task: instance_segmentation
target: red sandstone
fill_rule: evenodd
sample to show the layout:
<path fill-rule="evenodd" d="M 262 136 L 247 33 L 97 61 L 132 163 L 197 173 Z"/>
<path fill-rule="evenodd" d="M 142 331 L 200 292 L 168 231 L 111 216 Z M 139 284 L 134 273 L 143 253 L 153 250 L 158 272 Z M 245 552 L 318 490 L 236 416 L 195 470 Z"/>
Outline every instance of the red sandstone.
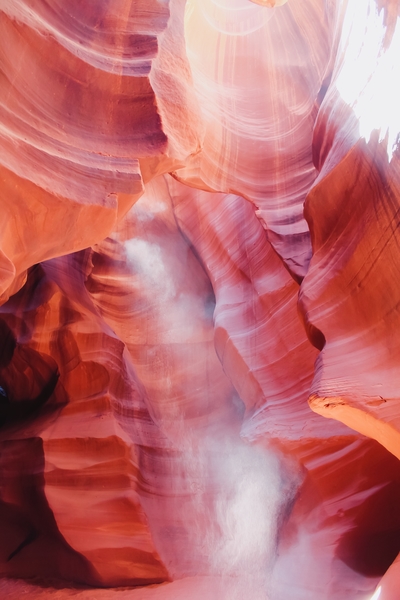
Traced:
<path fill-rule="evenodd" d="M 96 4 L 56 0 L 1 0 L 0 7 L 0 185 L 2 216 L 0 251 L 0 589 L 7 598 L 61 598 L 214 599 L 327 600 L 397 600 L 400 596 L 400 472 L 399 203 L 400 199 L 399 96 L 400 0 L 288 0 L 115 0 Z"/>

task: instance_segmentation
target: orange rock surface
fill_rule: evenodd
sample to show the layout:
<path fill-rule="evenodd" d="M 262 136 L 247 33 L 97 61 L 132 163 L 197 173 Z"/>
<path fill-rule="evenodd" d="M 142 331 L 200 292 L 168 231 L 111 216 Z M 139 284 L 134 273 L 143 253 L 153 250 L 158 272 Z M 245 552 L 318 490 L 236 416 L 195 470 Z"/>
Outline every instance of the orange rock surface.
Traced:
<path fill-rule="evenodd" d="M 3 218 L 0 233 L 0 590 L 5 597 L 59 598 L 227 600 L 398 600 L 400 592 L 400 458 L 399 225 L 400 195 L 399 112 L 400 0 L 288 0 L 114 0 L 96 3 L 53 0 L 1 0 L 0 11 L 0 198 Z"/>

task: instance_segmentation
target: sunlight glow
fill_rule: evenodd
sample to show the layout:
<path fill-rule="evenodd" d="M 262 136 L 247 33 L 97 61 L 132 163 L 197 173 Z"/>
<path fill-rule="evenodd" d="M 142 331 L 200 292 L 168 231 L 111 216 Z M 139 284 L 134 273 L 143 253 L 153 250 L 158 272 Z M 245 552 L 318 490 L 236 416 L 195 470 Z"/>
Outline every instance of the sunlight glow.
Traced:
<path fill-rule="evenodd" d="M 376 590 L 374 594 L 373 595 L 370 600 L 378 600 L 380 596 L 382 587 L 380 585 Z"/>
<path fill-rule="evenodd" d="M 247 36 L 254 33 L 262 28 L 269 20 L 273 18 L 274 12 L 266 10 L 247 0 L 187 0 L 185 11 L 185 23 L 186 31 L 190 30 L 190 23 L 195 23 L 194 27 L 198 30 L 199 24 L 199 18 L 205 20 L 211 29 L 222 34 L 237 37 Z"/>
<path fill-rule="evenodd" d="M 357 0 L 350 0 L 343 26 L 343 32 L 339 52 L 344 58 L 337 77 L 336 86 L 343 99 L 353 110 L 359 120 L 360 134 L 368 142 L 374 129 L 379 131 L 379 139 L 387 144 L 388 159 L 391 160 L 399 140 L 400 126 L 400 91 L 399 80 L 400 70 L 398 58 L 400 54 L 400 20 L 398 16 L 390 45 L 385 49 L 385 37 L 387 33 L 384 10 L 378 11 L 374 0 L 361 3 Z"/>
<path fill-rule="evenodd" d="M 264 6 L 271 8 L 281 6 L 285 4 L 288 0 L 250 0 L 251 2 Z"/>

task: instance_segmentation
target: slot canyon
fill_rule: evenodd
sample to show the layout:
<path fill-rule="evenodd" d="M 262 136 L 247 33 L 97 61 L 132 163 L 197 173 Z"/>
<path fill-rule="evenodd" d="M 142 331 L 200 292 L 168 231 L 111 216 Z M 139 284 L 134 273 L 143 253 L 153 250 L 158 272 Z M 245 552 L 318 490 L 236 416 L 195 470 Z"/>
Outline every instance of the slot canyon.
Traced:
<path fill-rule="evenodd" d="M 400 600 L 400 0 L 0 0 L 0 597 L 9 600 L 261 600 Z"/>

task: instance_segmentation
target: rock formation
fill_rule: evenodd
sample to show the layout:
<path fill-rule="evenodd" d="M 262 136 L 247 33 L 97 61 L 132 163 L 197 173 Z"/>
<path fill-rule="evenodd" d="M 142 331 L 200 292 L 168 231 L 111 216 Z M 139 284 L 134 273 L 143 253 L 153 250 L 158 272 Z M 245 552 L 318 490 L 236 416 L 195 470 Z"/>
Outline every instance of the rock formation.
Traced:
<path fill-rule="evenodd" d="M 0 0 L 0 186 L 2 218 L 0 246 L 0 589 L 7 598 L 70 597 L 103 598 L 239 600 L 243 595 L 259 600 L 398 600 L 400 585 L 400 456 L 399 225 L 400 195 L 399 104 L 400 0 L 288 0 L 111 0 L 93 3 L 55 0 Z"/>

